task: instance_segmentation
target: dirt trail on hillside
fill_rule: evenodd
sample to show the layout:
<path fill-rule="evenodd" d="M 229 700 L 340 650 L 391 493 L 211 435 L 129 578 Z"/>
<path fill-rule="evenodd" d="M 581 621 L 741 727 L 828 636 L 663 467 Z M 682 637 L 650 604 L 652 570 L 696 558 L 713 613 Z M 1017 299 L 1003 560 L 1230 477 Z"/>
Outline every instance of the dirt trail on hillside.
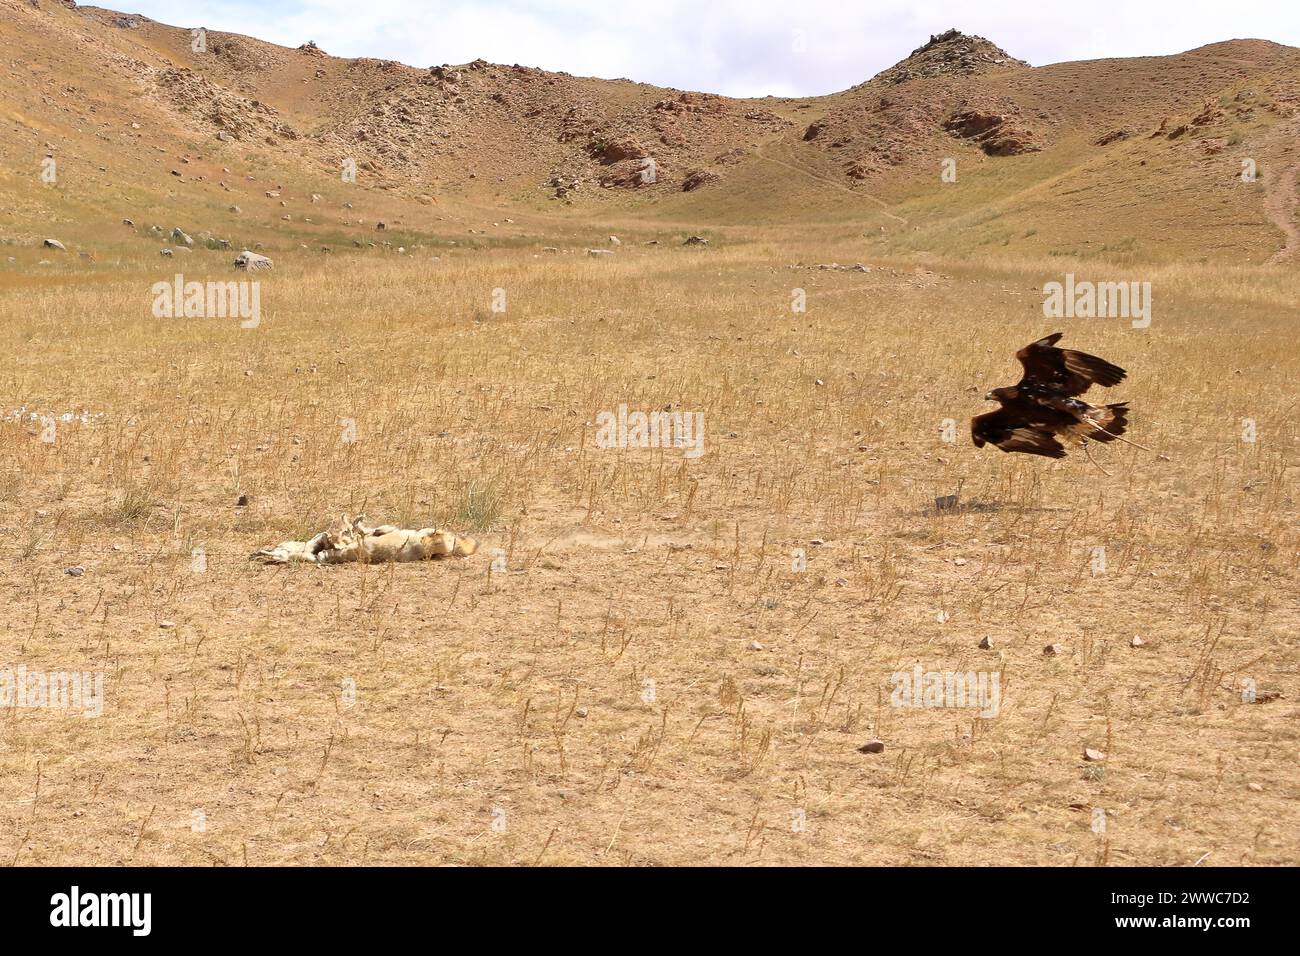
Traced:
<path fill-rule="evenodd" d="M 1300 162 L 1285 169 L 1275 184 L 1270 182 L 1267 188 L 1265 202 L 1265 209 L 1269 217 L 1284 233 L 1286 237 L 1285 245 L 1267 261 L 1272 264 L 1291 261 L 1300 249 L 1300 229 L 1296 224 L 1296 215 L 1297 205 L 1300 199 L 1297 195 L 1297 180 L 1300 175 Z"/>
<path fill-rule="evenodd" d="M 878 205 L 887 217 L 904 225 L 908 224 L 908 220 L 890 211 L 890 206 L 884 201 L 870 194 L 850 188 L 830 178 L 821 176 L 799 166 L 768 156 L 764 152 L 764 144 L 755 149 L 755 156 L 767 162 L 772 163 L 793 171 L 824 184 L 828 185 L 854 196 L 866 199 Z"/>
<path fill-rule="evenodd" d="M 1292 261 L 1300 249 L 1300 229 L 1296 221 L 1297 206 L 1300 201 L 1297 191 L 1297 180 L 1300 175 L 1300 162 L 1280 159 L 1271 166 L 1282 169 L 1281 173 L 1274 175 L 1271 169 L 1266 170 L 1264 180 L 1265 193 L 1264 206 L 1267 216 L 1285 235 L 1284 245 L 1267 262 L 1273 264 Z M 1293 143 L 1300 132 L 1300 121 L 1294 121 L 1277 126 L 1269 138 L 1273 142 Z"/>

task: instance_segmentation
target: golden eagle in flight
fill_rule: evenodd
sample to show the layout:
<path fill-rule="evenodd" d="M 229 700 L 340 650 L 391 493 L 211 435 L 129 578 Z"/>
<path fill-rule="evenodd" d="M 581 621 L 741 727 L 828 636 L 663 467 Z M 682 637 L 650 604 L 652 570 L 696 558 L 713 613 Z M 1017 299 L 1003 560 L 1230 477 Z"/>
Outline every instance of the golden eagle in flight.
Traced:
<path fill-rule="evenodd" d="M 1109 388 L 1125 379 L 1126 370 L 1091 354 L 1054 347 L 1065 333 L 1057 332 L 1026 346 L 1015 354 L 1024 369 L 1024 375 L 1015 386 L 992 389 L 984 399 L 1001 403 L 999 409 L 971 419 L 972 440 L 978 448 L 991 443 L 1005 452 L 1019 452 L 1059 459 L 1067 454 L 1062 441 L 1086 448 L 1086 441 L 1112 442 L 1127 430 L 1127 402 L 1095 406 L 1078 398 L 1094 384 Z"/>

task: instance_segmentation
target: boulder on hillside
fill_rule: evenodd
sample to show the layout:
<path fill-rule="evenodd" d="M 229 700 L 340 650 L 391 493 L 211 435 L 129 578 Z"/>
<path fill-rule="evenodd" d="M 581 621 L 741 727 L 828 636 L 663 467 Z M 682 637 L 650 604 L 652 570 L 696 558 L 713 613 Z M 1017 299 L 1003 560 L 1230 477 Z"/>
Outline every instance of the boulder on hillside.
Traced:
<path fill-rule="evenodd" d="M 705 185 L 718 181 L 722 178 L 720 174 L 714 171 L 705 169 L 701 169 L 689 173 L 683 182 L 682 190 L 686 192 L 693 191 Z"/>
<path fill-rule="evenodd" d="M 244 249 L 234 260 L 232 264 L 236 268 L 252 271 L 268 270 L 273 268 L 273 263 L 270 258 Z"/>
<path fill-rule="evenodd" d="M 66 248 L 62 242 L 56 239 L 46 238 L 48 239 L 43 240 L 43 247 L 55 249 L 61 251 L 67 251 Z"/>

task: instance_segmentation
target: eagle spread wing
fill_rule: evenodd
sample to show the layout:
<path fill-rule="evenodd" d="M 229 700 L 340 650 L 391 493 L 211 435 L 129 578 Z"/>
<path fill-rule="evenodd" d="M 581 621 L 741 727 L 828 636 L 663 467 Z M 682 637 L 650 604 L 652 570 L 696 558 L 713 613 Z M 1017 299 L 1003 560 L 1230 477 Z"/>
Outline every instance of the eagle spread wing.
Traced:
<path fill-rule="evenodd" d="M 1067 397 L 1082 395 L 1093 384 L 1109 387 L 1116 385 L 1126 377 L 1126 370 L 1095 356 L 1082 352 L 1054 347 L 1064 334 L 1057 332 L 1028 345 L 1015 354 L 1025 370 L 1020 387 L 1037 386 Z"/>
<path fill-rule="evenodd" d="M 1066 450 L 1056 437 L 1056 429 L 1052 424 L 1030 421 L 1029 408 L 1018 407 L 1021 403 L 1016 406 L 1005 406 L 995 411 L 973 418 L 971 424 L 972 440 L 977 447 L 982 447 L 987 443 L 992 444 L 1007 452 L 1021 452 L 1053 458 L 1060 458 L 1066 456 Z"/>
<path fill-rule="evenodd" d="M 1015 354 L 1026 372 L 1016 387 L 995 389 L 986 398 L 999 401 L 1001 408 L 971 419 L 972 440 L 978 448 L 990 443 L 1007 452 L 1019 452 L 1053 458 L 1065 457 L 1065 444 L 1078 445 L 1090 440 L 1110 443 L 1127 429 L 1127 402 L 1095 406 L 1077 398 L 1094 384 L 1109 388 L 1126 378 L 1125 370 L 1098 357 L 1081 352 L 1054 347 L 1064 334 L 1058 332 L 1028 345 Z"/>

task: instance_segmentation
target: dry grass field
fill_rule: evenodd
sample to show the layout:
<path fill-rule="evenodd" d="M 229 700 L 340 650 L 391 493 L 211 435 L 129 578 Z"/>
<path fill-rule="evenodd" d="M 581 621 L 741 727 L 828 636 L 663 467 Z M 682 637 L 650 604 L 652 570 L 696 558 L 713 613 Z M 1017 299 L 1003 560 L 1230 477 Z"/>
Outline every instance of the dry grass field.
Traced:
<path fill-rule="evenodd" d="M 197 47 L 191 30 L 68 3 L 0 0 L 0 863 L 7 865 L 1295 865 L 1300 862 L 1298 510 L 1300 50 L 1263 40 L 1230 40 L 1172 56 L 1031 66 L 979 36 L 939 34 L 880 76 L 829 96 L 743 100 L 482 62 L 429 67 L 338 57 L 214 31 Z M 1055 461 L 972 446 L 968 419 L 993 408 L 983 395 L 1020 378 L 1015 350 L 1051 332 L 1128 370 L 1128 380 L 1090 400 L 1131 402 L 1129 439 Z M 449 528 L 481 542 L 467 559 L 388 565 L 260 565 L 249 554 L 362 511 L 374 522 Z M 1044 318 L 1044 286 L 1068 276 L 1151 283 L 1151 318 Z M 257 284 L 260 319 L 158 316 L 154 284 L 185 280 Z M 702 421 L 702 447 L 607 447 L 602 422 L 623 409 Z M 899 674 L 996 680 L 993 706 L 943 696 L 899 707 Z M 100 676 L 103 695 L 67 708 L 18 699 L 21 677 Z M 242 273 L 230 261 L 243 249 L 265 252 L 274 269 Z"/>
<path fill-rule="evenodd" d="M 34 670 L 104 673 L 102 716 L 11 707 L 0 713 L 0 862 L 28 864 L 597 864 L 1297 864 L 1297 745 L 1296 326 L 1300 279 L 1286 267 L 1111 266 L 1105 275 L 1153 282 L 1153 321 L 1042 318 L 1042 283 L 1098 269 L 1095 262 L 1045 258 L 873 259 L 866 273 L 815 268 L 865 259 L 852 230 L 758 227 L 712 232 L 709 247 L 681 247 L 681 233 L 631 222 L 593 226 L 551 254 L 542 235 L 466 249 L 444 244 L 349 258 L 285 252 L 261 281 L 262 321 L 153 318 L 150 286 L 182 265 L 144 257 L 6 271 L 1 287 L 0 583 L 5 659 Z M 987 389 L 1016 381 L 1015 348 L 1054 330 L 1130 370 L 1113 398 L 1133 402 L 1131 436 L 1160 454 L 1117 443 L 1093 452 L 1110 478 L 1077 453 L 1059 462 L 972 448 L 966 430 Z M 312 533 L 341 511 L 477 534 L 482 550 L 467 560 L 380 566 L 259 566 L 246 558 L 258 546 Z M 705 450 L 597 448 L 596 416 L 619 408 L 703 412 Z M 891 674 L 915 668 L 1000 675 L 1000 712 L 891 706 Z M 224 258 L 195 252 L 185 277 L 230 279 Z M 586 256 L 606 231 L 624 237 L 615 257 Z M 17 407 L 74 421 L 12 420 Z M 960 491 L 958 507 L 937 511 L 934 498 Z"/>

